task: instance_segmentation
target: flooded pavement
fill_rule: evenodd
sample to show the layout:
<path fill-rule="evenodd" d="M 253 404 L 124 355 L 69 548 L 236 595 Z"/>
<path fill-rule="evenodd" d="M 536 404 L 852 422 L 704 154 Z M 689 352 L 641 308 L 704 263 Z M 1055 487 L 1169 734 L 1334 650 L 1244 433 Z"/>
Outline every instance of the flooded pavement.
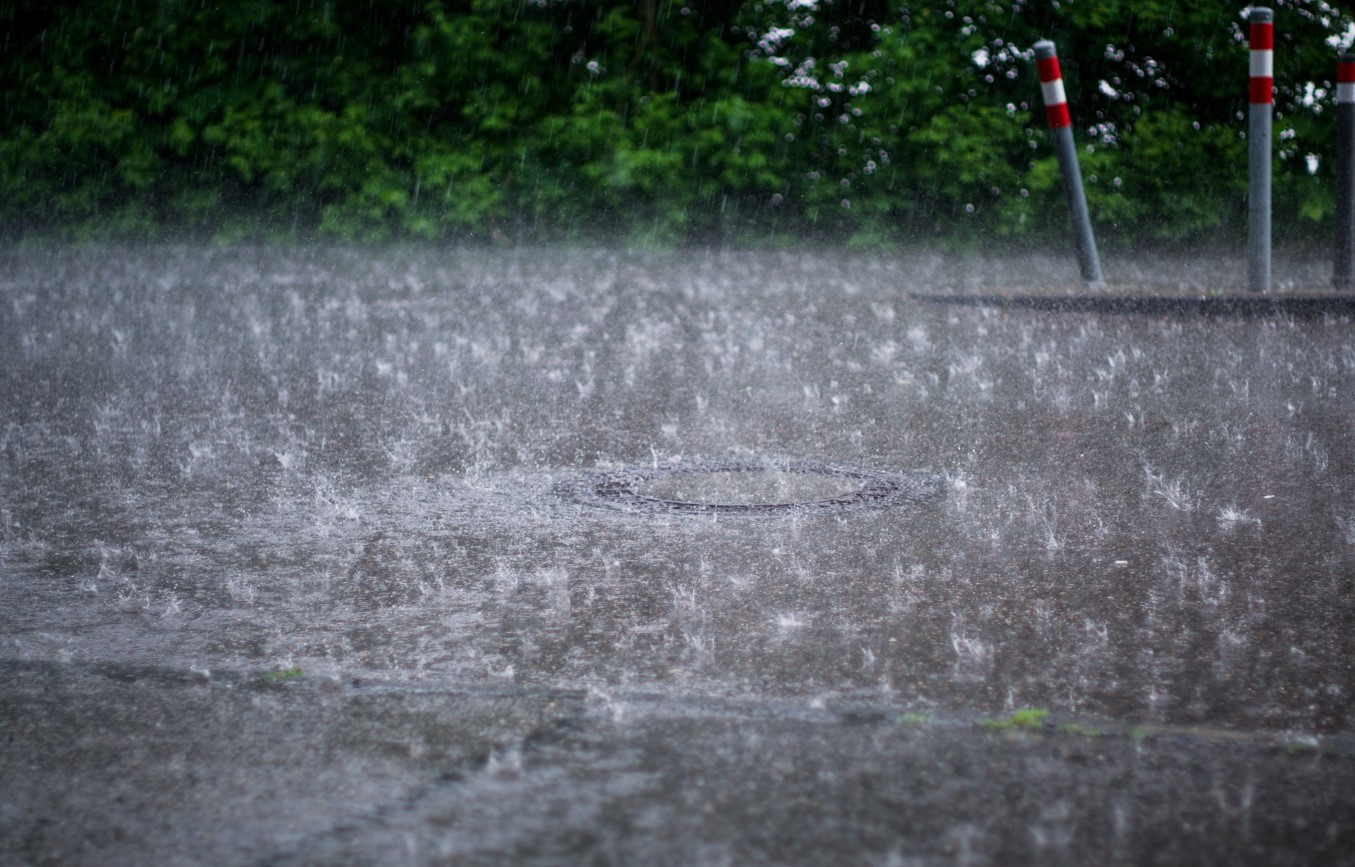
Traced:
<path fill-rule="evenodd" d="M 1355 341 L 1349 316 L 1111 314 L 939 305 L 910 295 L 1066 283 L 1071 265 L 1051 258 L 966 259 L 934 255 L 299 249 L 110 248 L 5 252 L 0 288 L 0 860 L 18 863 L 973 863 L 1355 863 Z M 1243 263 L 1155 259 L 1123 279 L 1193 295 L 1238 283 Z M 874 483 L 924 492 L 873 508 L 837 508 Z M 1276 262 L 1283 292 L 1325 286 L 1319 266 Z M 604 504 L 570 494 L 616 478 L 627 496 Z"/>

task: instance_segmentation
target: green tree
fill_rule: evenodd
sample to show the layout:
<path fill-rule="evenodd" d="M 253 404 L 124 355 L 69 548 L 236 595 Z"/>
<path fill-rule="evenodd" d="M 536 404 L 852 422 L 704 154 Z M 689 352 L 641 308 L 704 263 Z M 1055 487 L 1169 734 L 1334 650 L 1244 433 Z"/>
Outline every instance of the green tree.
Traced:
<path fill-rule="evenodd" d="M 147 236 L 183 230 L 226 238 L 324 235 L 371 240 L 392 237 L 530 240 L 612 238 L 662 244 L 781 235 L 866 244 L 930 237 L 1024 239 L 1066 229 L 1059 184 L 1045 130 L 1030 46 L 1042 36 L 1058 41 L 1093 215 L 1110 241 L 1235 237 L 1243 213 L 1247 50 L 1242 9 L 1158 0 L 1062 1 L 755 0 L 728 4 L 641 0 L 247 0 L 230 4 L 182 0 L 0 0 L 0 24 L 9 37 L 0 68 L 6 87 L 0 125 L 0 220 L 13 232 Z M 1276 222 L 1282 231 L 1305 234 L 1331 215 L 1333 54 L 1355 32 L 1350 17 L 1320 0 L 1277 2 Z"/>

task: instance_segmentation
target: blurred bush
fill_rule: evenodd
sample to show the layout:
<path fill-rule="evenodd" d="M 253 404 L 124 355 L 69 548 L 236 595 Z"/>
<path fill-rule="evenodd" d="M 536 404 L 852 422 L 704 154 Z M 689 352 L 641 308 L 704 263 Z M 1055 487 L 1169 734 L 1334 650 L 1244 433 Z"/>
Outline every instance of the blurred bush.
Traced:
<path fill-rule="evenodd" d="M 0 120 L 0 224 L 10 236 L 262 239 L 308 238 L 614 242 L 647 245 L 820 242 L 875 246 L 920 240 L 983 244 L 1065 240 L 1067 222 L 1029 47 L 1044 36 L 1059 43 L 1091 209 L 1104 243 L 1236 241 L 1245 229 L 1247 48 L 1242 8 L 1152 0 L 900 3 L 895 0 L 757 0 L 731 4 L 641 0 L 0 0 L 4 105 Z M 1355 37 L 1353 20 L 1322 0 L 1277 2 L 1275 222 L 1280 241 L 1331 230 L 1335 51 Z"/>

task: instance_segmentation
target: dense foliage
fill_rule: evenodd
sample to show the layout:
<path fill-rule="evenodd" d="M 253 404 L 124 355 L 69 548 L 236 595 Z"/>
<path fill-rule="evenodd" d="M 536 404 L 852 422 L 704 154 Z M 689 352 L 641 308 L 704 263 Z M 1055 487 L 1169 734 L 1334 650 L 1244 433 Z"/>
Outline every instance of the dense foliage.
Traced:
<path fill-rule="evenodd" d="M 672 0 L 0 0 L 4 107 L 0 117 L 0 220 L 11 232 L 56 235 L 483 239 L 618 239 L 639 243 L 798 238 L 869 244 L 926 237 L 1027 239 L 1067 231 L 1065 215 L 1029 46 L 1043 36 L 1059 43 L 1092 212 L 1109 243 L 1172 239 L 1232 240 L 1245 218 L 1247 50 L 1243 7 L 1167 0 L 1093 0 L 902 3 L 897 0 L 755 0 L 728 4 Z M 1276 2 L 1276 226 L 1283 237 L 1326 231 L 1332 211 L 1335 53 L 1355 35 L 1351 19 L 1320 0 Z"/>

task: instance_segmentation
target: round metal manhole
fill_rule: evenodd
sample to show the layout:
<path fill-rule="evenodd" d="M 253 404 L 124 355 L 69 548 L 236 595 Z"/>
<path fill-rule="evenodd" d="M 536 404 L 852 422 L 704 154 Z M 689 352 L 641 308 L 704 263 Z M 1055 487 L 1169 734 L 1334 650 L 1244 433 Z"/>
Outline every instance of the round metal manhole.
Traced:
<path fill-rule="evenodd" d="M 555 489 L 561 496 L 585 504 L 642 513 L 748 514 L 876 508 L 919 502 L 939 494 L 943 488 L 940 477 L 919 473 L 883 472 L 860 467 L 809 462 L 733 462 L 697 463 L 604 471 L 560 482 Z"/>

